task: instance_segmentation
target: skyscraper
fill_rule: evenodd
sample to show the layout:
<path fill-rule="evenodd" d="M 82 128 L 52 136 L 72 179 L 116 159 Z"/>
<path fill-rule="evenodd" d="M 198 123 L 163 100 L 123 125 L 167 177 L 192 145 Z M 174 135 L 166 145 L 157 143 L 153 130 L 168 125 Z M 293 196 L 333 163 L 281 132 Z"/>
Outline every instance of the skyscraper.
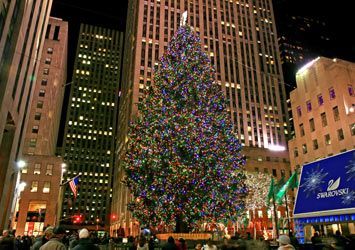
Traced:
<path fill-rule="evenodd" d="M 60 19 L 51 17 L 47 26 L 39 70 L 34 88 L 34 94 L 30 106 L 29 115 L 23 147 L 22 152 L 22 160 L 26 163 L 21 171 L 20 182 L 23 186 L 22 191 L 16 193 L 12 217 L 13 227 L 20 236 L 26 233 L 29 235 L 41 233 L 46 225 L 53 225 L 56 220 L 58 197 L 62 172 L 62 166 L 63 160 L 59 157 L 55 156 L 55 152 L 64 94 L 64 84 L 66 84 L 68 28 L 68 23 Z"/>
<path fill-rule="evenodd" d="M 80 184 L 77 197 L 75 200 L 69 186 L 65 188 L 62 218 L 63 223 L 70 224 L 73 216 L 82 215 L 84 223 L 95 228 L 103 228 L 107 221 L 107 217 L 110 210 L 111 190 L 111 174 L 114 164 L 115 140 L 120 74 L 120 69 L 122 54 L 123 34 L 114 30 L 82 24 L 80 30 L 70 94 L 62 156 L 68 165 L 68 170 L 65 176 L 67 180 L 80 174 Z"/>
<path fill-rule="evenodd" d="M 227 108 L 233 122 L 236 135 L 244 146 L 244 152 L 247 158 L 247 169 L 272 173 L 276 177 L 288 174 L 288 155 L 286 151 L 276 153 L 272 150 L 286 149 L 285 135 L 288 131 L 285 92 L 272 4 L 272 0 L 243 0 L 239 1 L 201 0 L 192 1 L 184 0 L 171 1 L 163 0 L 130 0 L 128 7 L 128 16 L 126 34 L 125 54 L 120 104 L 118 131 L 117 167 L 114 174 L 111 233 L 117 235 L 122 227 L 126 230 L 126 234 L 135 232 L 137 225 L 126 210 L 126 205 L 130 198 L 122 180 L 124 175 L 123 171 L 119 164 L 124 155 L 125 143 L 130 139 L 126 136 L 129 122 L 137 114 L 137 108 L 135 104 L 142 100 L 143 89 L 151 84 L 155 66 L 179 26 L 181 16 L 184 11 L 188 11 L 188 22 L 200 36 L 205 51 L 210 55 L 211 61 L 216 70 L 216 84 L 219 84 L 227 100 Z"/>
<path fill-rule="evenodd" d="M 15 163 L 21 158 L 22 153 L 21 151 L 28 119 L 29 110 L 34 90 L 34 86 L 40 60 L 47 25 L 52 2 L 52 0 L 22 1 L 16 1 L 0 0 L 0 106 L 0 181 L 2 184 L 0 187 L 0 229 L 6 227 L 9 220 L 10 204 L 13 197 L 15 187 L 18 182 L 18 169 Z"/>

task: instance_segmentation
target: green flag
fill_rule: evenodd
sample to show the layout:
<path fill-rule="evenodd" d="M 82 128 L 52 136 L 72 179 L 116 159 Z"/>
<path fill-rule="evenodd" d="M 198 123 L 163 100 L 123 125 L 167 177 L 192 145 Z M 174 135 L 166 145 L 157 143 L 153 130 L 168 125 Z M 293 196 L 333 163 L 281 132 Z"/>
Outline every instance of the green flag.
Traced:
<path fill-rule="evenodd" d="M 274 180 L 275 179 L 271 178 L 271 181 L 268 194 L 267 197 L 267 206 L 271 205 L 270 204 L 270 200 L 273 198 L 274 190 Z"/>
<path fill-rule="evenodd" d="M 295 171 L 288 180 L 278 191 L 276 195 L 275 200 L 278 204 L 280 204 L 282 203 L 282 199 L 287 192 L 287 191 L 289 188 L 293 188 L 297 187 L 297 174 Z"/>

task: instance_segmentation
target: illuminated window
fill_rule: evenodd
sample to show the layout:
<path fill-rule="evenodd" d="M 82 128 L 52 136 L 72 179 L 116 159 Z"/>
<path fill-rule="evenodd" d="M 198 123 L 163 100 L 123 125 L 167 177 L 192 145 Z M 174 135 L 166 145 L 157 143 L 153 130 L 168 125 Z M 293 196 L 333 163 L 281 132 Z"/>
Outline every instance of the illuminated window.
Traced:
<path fill-rule="evenodd" d="M 49 68 L 44 68 L 43 70 L 43 74 L 48 75 L 49 73 Z"/>
<path fill-rule="evenodd" d="M 318 95 L 317 97 L 319 106 L 323 105 L 324 103 L 324 101 L 322 95 Z"/>
<path fill-rule="evenodd" d="M 300 131 L 300 135 L 303 136 L 305 135 L 304 127 L 303 124 L 300 124 L 299 127 Z"/>
<path fill-rule="evenodd" d="M 301 107 L 299 105 L 297 108 L 297 113 L 299 117 L 302 115 Z"/>
<path fill-rule="evenodd" d="M 53 171 L 53 165 L 52 164 L 48 164 L 46 168 L 46 175 L 52 175 Z"/>
<path fill-rule="evenodd" d="M 336 96 L 334 88 L 330 88 L 329 90 L 329 94 L 331 101 L 333 98 L 334 100 Z"/>
<path fill-rule="evenodd" d="M 318 142 L 316 138 L 314 141 L 313 139 L 313 149 L 316 150 L 317 150 L 319 146 L 318 147 Z"/>
<path fill-rule="evenodd" d="M 29 147 L 36 147 L 36 145 L 37 139 L 33 138 L 30 139 Z"/>
<path fill-rule="evenodd" d="M 32 174 L 36 174 L 34 175 L 39 174 L 41 173 L 41 164 L 37 163 L 36 163 L 34 167 L 34 173 Z"/>
<path fill-rule="evenodd" d="M 306 154 L 307 152 L 307 145 L 305 144 L 303 144 L 302 147 L 303 154 Z"/>
<path fill-rule="evenodd" d="M 327 126 L 327 120 L 325 112 L 323 112 L 322 114 L 321 112 L 321 117 L 322 125 L 323 127 Z"/>
<path fill-rule="evenodd" d="M 43 108 L 43 101 L 38 101 L 37 104 L 37 108 L 41 108 L 39 109 Z"/>
<path fill-rule="evenodd" d="M 36 125 L 32 127 L 32 133 L 38 133 L 39 129 L 39 126 Z"/>
<path fill-rule="evenodd" d="M 26 174 L 28 173 L 28 166 L 26 165 L 21 169 L 21 173 Z"/>
<path fill-rule="evenodd" d="M 306 104 L 307 108 L 307 112 L 310 112 L 312 109 L 311 101 L 307 101 Z"/>
<path fill-rule="evenodd" d="M 339 110 L 337 106 L 336 106 L 332 108 L 334 109 L 333 110 L 334 120 L 337 121 L 340 119 L 339 112 Z"/>
<path fill-rule="evenodd" d="M 39 96 L 41 97 L 45 97 L 45 90 L 41 89 L 39 92 Z"/>
<path fill-rule="evenodd" d="M 355 123 L 354 123 L 350 125 L 350 131 L 352 136 L 354 136 L 355 134 Z"/>
<path fill-rule="evenodd" d="M 50 191 L 50 182 L 46 181 L 45 183 L 44 181 L 43 192 L 44 193 L 49 193 Z"/>
<path fill-rule="evenodd" d="M 327 134 L 323 137 L 325 138 L 325 143 L 326 145 L 330 145 L 331 143 L 331 139 L 329 134 Z"/>
<path fill-rule="evenodd" d="M 311 132 L 315 131 L 315 127 L 314 120 L 312 117 L 309 121 L 310 128 Z"/>
<path fill-rule="evenodd" d="M 38 190 L 38 181 L 32 181 L 31 188 L 30 192 L 37 192 Z"/>

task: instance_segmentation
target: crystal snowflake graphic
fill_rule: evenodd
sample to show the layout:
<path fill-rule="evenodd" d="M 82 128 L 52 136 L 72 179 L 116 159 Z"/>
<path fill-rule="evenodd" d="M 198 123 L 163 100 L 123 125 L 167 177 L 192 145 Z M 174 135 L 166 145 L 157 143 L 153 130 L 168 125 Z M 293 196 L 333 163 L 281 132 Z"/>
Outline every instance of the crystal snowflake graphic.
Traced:
<path fill-rule="evenodd" d="M 352 190 L 352 191 L 342 197 L 342 204 L 347 205 L 348 205 L 352 204 L 355 200 L 355 191 Z"/>
<path fill-rule="evenodd" d="M 355 153 L 354 153 L 352 158 L 349 162 L 349 163 L 350 164 L 345 167 L 347 171 L 346 173 L 348 177 L 347 180 L 348 181 L 353 180 L 351 179 L 355 179 Z"/>
<path fill-rule="evenodd" d="M 321 185 L 326 182 L 323 180 L 328 174 L 329 173 L 325 173 L 324 170 L 325 169 L 319 169 L 319 165 L 318 164 L 317 168 L 310 171 L 306 173 L 306 178 L 305 176 L 304 183 L 300 186 L 304 188 L 303 191 L 306 195 L 308 198 L 311 193 L 314 194 L 317 192 L 322 191 Z"/>

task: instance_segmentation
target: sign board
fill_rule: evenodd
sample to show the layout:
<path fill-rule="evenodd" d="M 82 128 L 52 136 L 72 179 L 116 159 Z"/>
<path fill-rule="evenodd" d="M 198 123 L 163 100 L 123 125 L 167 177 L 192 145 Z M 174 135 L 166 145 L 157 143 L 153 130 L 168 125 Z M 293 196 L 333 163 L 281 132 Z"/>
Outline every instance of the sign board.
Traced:
<path fill-rule="evenodd" d="M 318 216 L 322 216 L 340 214 L 347 214 L 355 212 L 355 150 L 351 150 L 337 155 L 320 160 L 304 165 L 302 169 L 294 210 L 294 218 L 300 218 Z"/>

